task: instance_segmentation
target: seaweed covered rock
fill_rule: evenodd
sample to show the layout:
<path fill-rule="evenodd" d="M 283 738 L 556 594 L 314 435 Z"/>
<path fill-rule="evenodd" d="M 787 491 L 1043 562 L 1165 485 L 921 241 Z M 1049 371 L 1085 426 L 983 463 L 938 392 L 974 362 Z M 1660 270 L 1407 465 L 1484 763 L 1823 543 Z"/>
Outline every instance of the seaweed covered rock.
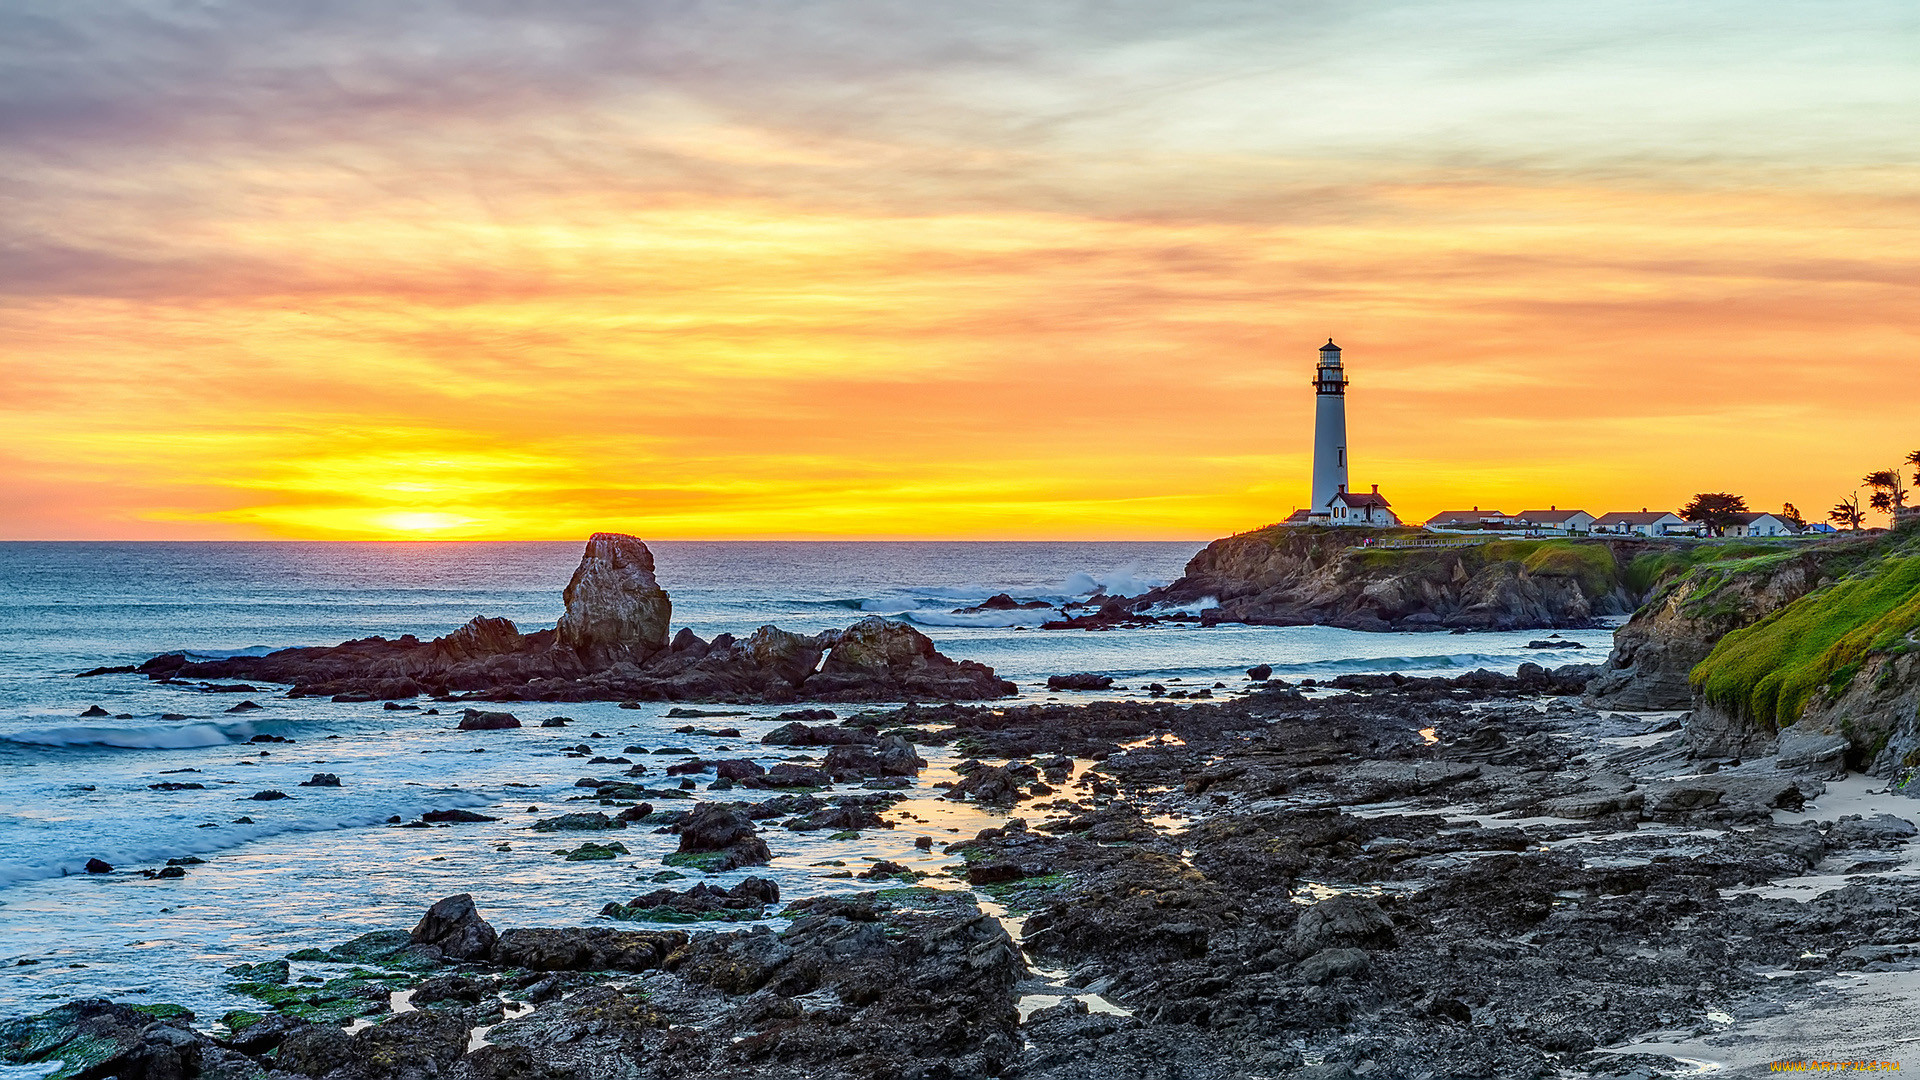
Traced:
<path fill-rule="evenodd" d="M 194 1015 L 186 1010 L 165 1006 L 134 1007 L 99 999 L 74 1001 L 35 1016 L 0 1023 L 0 1061 L 21 1066 L 61 1061 L 60 1076 L 184 1078 L 201 1075 L 203 1064 L 226 1053 L 188 1026 Z"/>

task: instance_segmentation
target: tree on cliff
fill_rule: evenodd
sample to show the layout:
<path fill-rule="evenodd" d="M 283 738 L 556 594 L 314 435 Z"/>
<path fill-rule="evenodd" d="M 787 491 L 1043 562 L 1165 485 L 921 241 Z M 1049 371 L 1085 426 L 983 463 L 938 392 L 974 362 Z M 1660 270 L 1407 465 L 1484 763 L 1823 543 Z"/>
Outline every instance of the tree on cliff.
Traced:
<path fill-rule="evenodd" d="M 1863 478 L 1863 482 L 1872 489 L 1869 505 L 1873 510 L 1892 514 L 1904 508 L 1908 492 L 1899 468 L 1872 471 Z"/>
<path fill-rule="evenodd" d="M 1865 516 L 1860 503 L 1857 491 L 1852 498 L 1843 500 L 1837 504 L 1828 514 L 1829 520 L 1842 527 L 1856 532 L 1860 529 Z"/>
<path fill-rule="evenodd" d="M 1726 528 L 1739 523 L 1738 516 L 1749 512 L 1743 496 L 1722 492 L 1718 493 L 1698 493 L 1680 512 L 1681 518 L 1704 525 L 1710 535 L 1718 536 L 1723 535 Z"/>
<path fill-rule="evenodd" d="M 1806 523 L 1802 515 L 1791 502 L 1786 502 L 1783 506 L 1780 516 L 1785 520 L 1790 522 L 1797 527 L 1804 527 Z"/>

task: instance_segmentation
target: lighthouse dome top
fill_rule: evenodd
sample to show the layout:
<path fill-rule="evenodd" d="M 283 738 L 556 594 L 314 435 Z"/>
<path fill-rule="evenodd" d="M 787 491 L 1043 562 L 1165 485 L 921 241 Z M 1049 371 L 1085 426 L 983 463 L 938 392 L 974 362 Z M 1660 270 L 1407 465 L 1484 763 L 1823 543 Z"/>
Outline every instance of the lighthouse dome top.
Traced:
<path fill-rule="evenodd" d="M 1324 353 L 1329 352 L 1337 353 L 1341 351 L 1339 346 L 1336 345 L 1330 337 L 1326 344 L 1321 347 L 1320 351 Z"/>

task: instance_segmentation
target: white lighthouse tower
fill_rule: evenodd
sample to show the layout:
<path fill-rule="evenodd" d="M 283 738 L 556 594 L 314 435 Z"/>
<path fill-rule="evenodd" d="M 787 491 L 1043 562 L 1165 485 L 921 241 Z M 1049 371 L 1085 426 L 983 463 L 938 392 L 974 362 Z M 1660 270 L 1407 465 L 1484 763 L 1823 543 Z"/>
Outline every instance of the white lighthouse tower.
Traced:
<path fill-rule="evenodd" d="M 1311 502 L 1307 517 L 1311 524 L 1331 524 L 1332 504 L 1336 496 L 1348 490 L 1348 472 L 1345 403 L 1345 389 L 1347 385 L 1340 348 L 1330 339 L 1320 349 L 1314 384 L 1316 391 L 1315 436 Z"/>

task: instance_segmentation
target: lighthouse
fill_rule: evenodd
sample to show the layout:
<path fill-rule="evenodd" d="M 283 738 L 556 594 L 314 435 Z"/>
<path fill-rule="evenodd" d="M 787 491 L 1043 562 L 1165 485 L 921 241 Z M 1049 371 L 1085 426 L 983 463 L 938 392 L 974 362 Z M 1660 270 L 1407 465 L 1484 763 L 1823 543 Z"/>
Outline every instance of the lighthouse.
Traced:
<path fill-rule="evenodd" d="M 1310 523 L 1331 524 L 1335 497 L 1348 490 L 1348 472 L 1345 403 L 1345 389 L 1347 385 L 1340 348 L 1330 338 L 1320 350 L 1314 383 L 1316 394 L 1315 438 L 1312 483 L 1312 500 L 1308 513 Z"/>

